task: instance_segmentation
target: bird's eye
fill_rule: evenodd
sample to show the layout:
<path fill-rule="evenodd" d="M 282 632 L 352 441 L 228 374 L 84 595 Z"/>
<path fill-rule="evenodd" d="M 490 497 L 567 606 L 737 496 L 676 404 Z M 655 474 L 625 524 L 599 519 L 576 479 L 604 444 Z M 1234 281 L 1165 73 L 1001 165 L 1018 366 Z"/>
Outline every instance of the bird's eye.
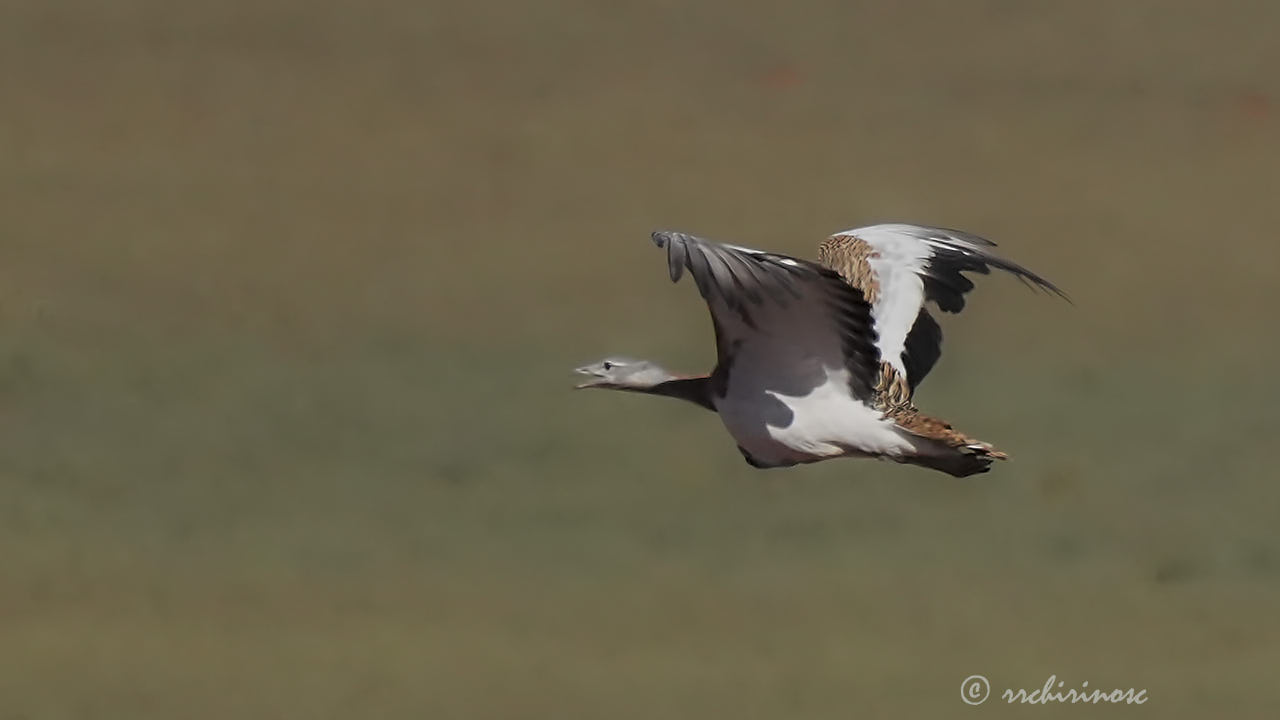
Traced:
<path fill-rule="evenodd" d="M 602 365 L 605 371 L 611 370 L 615 365 L 609 361 L 604 361 Z"/>

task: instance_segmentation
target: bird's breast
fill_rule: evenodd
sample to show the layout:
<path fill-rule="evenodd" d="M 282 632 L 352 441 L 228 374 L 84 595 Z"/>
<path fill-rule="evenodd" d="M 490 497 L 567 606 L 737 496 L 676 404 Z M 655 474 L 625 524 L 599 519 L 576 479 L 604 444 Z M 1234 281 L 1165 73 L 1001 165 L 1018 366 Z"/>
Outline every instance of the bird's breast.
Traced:
<path fill-rule="evenodd" d="M 880 412 L 852 396 L 846 371 L 841 368 L 828 371 L 825 380 L 806 390 L 793 387 L 790 392 L 776 383 L 743 381 L 728 383 L 724 397 L 716 399 L 716 409 L 728 431 L 742 449 L 760 464 L 770 466 L 795 464 L 852 454 L 893 455 L 909 447 Z"/>

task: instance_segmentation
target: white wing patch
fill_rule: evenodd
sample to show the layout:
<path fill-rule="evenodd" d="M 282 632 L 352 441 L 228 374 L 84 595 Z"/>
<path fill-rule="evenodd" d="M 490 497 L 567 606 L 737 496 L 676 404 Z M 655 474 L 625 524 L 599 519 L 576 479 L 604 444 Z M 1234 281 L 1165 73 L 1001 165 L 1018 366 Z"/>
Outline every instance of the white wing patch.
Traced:
<path fill-rule="evenodd" d="M 1023 267 L 995 256 L 989 250 L 995 244 L 978 236 L 955 230 L 901 223 L 891 223 L 852 229 L 836 233 L 832 237 L 848 237 L 860 240 L 873 250 L 866 260 L 880 288 L 871 311 L 879 335 L 877 345 L 882 359 L 907 376 L 903 355 L 909 335 L 926 300 L 935 301 L 943 311 L 958 312 L 964 305 L 964 294 L 973 288 L 973 283 L 960 272 L 988 273 L 991 266 L 1010 272 L 1029 285 L 1065 296 L 1058 288 Z M 920 378 L 911 378 L 912 384 L 917 384 Z"/>
<path fill-rule="evenodd" d="M 838 234 L 854 236 L 870 245 L 875 252 L 866 259 L 878 281 L 880 291 L 873 305 L 873 315 L 879 337 L 878 346 L 882 360 L 888 362 L 905 376 L 906 372 L 902 358 L 907 336 L 925 299 L 922 271 L 931 253 L 930 246 L 893 231 L 894 226 L 881 225 Z"/>

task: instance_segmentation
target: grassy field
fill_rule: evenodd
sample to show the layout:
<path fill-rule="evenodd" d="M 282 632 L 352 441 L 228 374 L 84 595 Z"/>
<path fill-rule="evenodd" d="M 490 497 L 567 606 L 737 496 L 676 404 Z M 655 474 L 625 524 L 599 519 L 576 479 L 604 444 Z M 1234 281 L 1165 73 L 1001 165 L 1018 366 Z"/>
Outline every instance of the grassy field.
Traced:
<path fill-rule="evenodd" d="M 1102 708 L 964 706 L 960 681 L 983 673 L 995 689 L 1040 687 L 1052 673 L 1071 686 L 1147 688 L 1149 703 L 1110 711 L 1116 717 L 1272 717 L 1280 705 L 1280 544 L 1272 414 L 1280 394 L 1272 366 L 1280 345 L 1270 314 L 1280 306 L 1280 48 L 1273 40 L 1280 9 L 1258 3 L 799 2 L 619 3 L 222 2 L 11 0 L 0 16 L 0 720 L 79 718 L 797 718 L 997 716 L 1094 717 Z M 917 398 L 923 407 L 1014 455 L 990 475 L 962 480 L 903 466 L 850 460 L 763 474 L 746 466 L 714 417 L 676 402 L 572 391 L 571 367 L 610 353 L 642 355 L 694 372 L 714 361 L 707 315 L 691 285 L 670 286 L 648 231 L 667 227 L 811 257 L 827 232 L 893 218 L 961 227 L 997 239 L 1005 253 L 1065 287 L 1075 305 L 1028 293 L 1010 278 L 985 278 L 964 316 L 944 318 L 947 353 Z"/>

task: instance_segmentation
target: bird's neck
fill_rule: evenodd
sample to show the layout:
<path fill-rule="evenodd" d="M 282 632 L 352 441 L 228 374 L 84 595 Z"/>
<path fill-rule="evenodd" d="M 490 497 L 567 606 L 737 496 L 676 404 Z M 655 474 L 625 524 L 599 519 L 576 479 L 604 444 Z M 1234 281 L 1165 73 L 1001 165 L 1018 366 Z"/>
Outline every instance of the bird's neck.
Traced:
<path fill-rule="evenodd" d="M 698 377 L 676 377 L 642 389 L 636 389 L 640 392 L 681 399 L 698 405 L 714 412 L 715 408 L 711 396 L 709 377 L 705 376 Z"/>

